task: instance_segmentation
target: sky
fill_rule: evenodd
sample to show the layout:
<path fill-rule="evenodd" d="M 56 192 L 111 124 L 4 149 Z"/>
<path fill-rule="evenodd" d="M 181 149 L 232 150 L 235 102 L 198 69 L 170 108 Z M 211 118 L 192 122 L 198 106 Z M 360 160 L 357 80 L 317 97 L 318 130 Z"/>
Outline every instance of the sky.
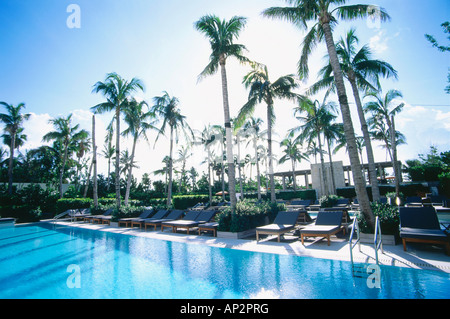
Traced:
<path fill-rule="evenodd" d="M 193 130 L 202 130 L 205 126 L 224 123 L 220 72 L 199 82 L 197 77 L 209 62 L 210 49 L 208 40 L 194 28 L 195 21 L 207 14 L 213 14 L 227 20 L 234 16 L 247 17 L 247 25 L 236 42 L 245 45 L 250 59 L 267 65 L 272 82 L 284 75 L 296 73 L 302 42 L 306 32 L 287 22 L 262 17 L 261 12 L 268 7 L 287 5 L 283 0 L 189 0 L 57 0 L 0 0 L 0 100 L 15 105 L 22 102 L 26 104 L 26 112 L 32 114 L 31 119 L 23 125 L 29 141 L 21 148 L 22 152 L 43 145 L 42 138 L 52 128 L 49 119 L 73 114 L 73 124 L 80 124 L 81 128 L 91 131 L 92 112 L 91 107 L 104 101 L 103 95 L 91 93 L 95 82 L 104 80 L 107 73 L 114 72 L 128 80 L 134 77 L 141 79 L 145 86 L 145 92 L 138 93 L 136 98 L 152 104 L 152 99 L 166 91 L 180 100 L 180 110 Z M 405 108 L 396 118 L 396 128 L 406 136 L 407 144 L 399 147 L 398 156 L 401 161 L 418 158 L 418 154 L 427 153 L 432 145 L 443 151 L 450 151 L 450 95 L 444 92 L 450 60 L 450 54 L 439 52 L 426 41 L 424 34 L 433 34 L 444 46 L 449 44 L 440 25 L 449 19 L 450 5 L 449 0 L 431 0 L 426 2 L 414 0 L 373 0 L 368 2 L 385 8 L 391 17 L 391 21 L 379 24 L 369 20 L 340 22 L 334 31 L 334 41 L 338 39 L 354 26 L 361 45 L 369 44 L 375 58 L 389 62 L 398 72 L 399 80 L 382 80 L 383 93 L 393 88 L 402 91 Z M 156 132 L 149 134 L 150 143 L 139 141 L 136 156 L 138 168 L 133 174 L 137 177 L 163 167 L 162 160 L 169 152 L 168 139 L 163 137 L 155 144 Z M 248 93 L 242 84 L 243 77 L 250 69 L 230 59 L 227 64 L 231 116 L 235 117 L 248 98 Z M 302 124 L 293 116 L 294 104 L 276 100 L 275 141 L 279 142 L 286 136 L 288 129 Z M 301 83 L 299 94 L 315 81 L 317 72 L 324 64 L 325 46 L 319 44 L 310 57 L 310 79 Z M 106 128 L 113 114 L 96 115 L 96 140 L 103 143 Z M 199 147 L 195 147 L 187 165 L 197 167 L 199 172 L 206 170 L 206 165 L 199 166 L 207 154 Z M 347 89 L 356 134 L 360 134 L 359 123 L 350 89 L 347 85 Z M 384 149 L 375 143 L 374 148 L 376 162 L 389 160 Z M 72 3 L 79 7 L 79 28 L 70 28 L 73 16 Z M 265 105 L 259 105 L 254 115 L 265 120 Z M 99 158 L 99 173 L 107 174 L 106 159 Z M 344 151 L 334 157 L 348 165 L 350 160 Z M 131 149 L 131 138 L 122 138 L 121 149 Z M 291 170 L 289 164 L 275 166 L 275 172 Z M 274 152 L 278 158 L 283 155 L 276 142 Z M 309 162 L 302 162 L 297 168 L 309 168 Z M 252 152 L 250 147 L 242 152 Z"/>

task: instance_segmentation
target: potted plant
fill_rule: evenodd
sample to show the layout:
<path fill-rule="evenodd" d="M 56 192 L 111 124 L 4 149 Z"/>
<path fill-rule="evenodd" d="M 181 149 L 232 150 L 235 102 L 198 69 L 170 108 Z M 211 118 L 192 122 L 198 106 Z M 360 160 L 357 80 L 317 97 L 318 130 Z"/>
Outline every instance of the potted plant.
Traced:
<path fill-rule="evenodd" d="M 400 238 L 399 233 L 399 214 L 398 207 L 384 203 L 375 202 L 371 204 L 374 216 L 379 218 L 382 236 L 382 240 L 383 244 L 389 244 L 394 245 L 399 242 Z M 375 230 L 370 227 L 366 221 L 363 214 L 360 214 L 357 216 L 360 233 L 361 242 L 366 243 L 373 243 Z"/>

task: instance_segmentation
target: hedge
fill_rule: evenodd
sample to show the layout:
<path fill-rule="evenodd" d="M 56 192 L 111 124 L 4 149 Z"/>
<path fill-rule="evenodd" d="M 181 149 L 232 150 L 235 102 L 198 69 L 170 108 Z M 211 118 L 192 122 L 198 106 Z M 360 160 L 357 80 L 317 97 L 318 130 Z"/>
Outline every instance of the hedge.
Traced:
<path fill-rule="evenodd" d="M 256 204 L 253 200 L 245 199 L 238 202 L 236 207 L 236 211 L 234 215 L 232 213 L 231 208 L 227 208 L 216 216 L 216 220 L 219 224 L 218 231 L 239 232 L 251 229 L 273 222 L 278 212 L 285 210 L 285 204 L 277 204 L 266 202 Z"/>
<path fill-rule="evenodd" d="M 421 183 L 410 183 L 406 184 L 400 184 L 400 192 L 404 194 L 405 197 L 414 196 L 418 196 L 416 195 L 421 194 L 430 193 L 430 187 L 426 186 Z M 346 198 L 351 199 L 356 197 L 356 192 L 354 187 L 346 187 L 344 188 L 337 188 L 336 191 L 337 195 Z M 380 193 L 381 196 L 385 196 L 389 193 L 395 192 L 395 185 L 379 185 Z M 371 186 L 367 186 L 366 189 L 370 199 L 372 202 L 372 197 Z"/>

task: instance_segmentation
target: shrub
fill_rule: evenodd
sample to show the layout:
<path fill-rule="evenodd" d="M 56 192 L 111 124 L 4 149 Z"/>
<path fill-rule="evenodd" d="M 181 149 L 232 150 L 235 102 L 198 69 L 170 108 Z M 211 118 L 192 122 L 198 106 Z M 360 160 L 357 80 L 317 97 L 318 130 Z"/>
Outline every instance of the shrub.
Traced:
<path fill-rule="evenodd" d="M 78 198 L 62 198 L 64 199 L 59 199 L 56 203 L 56 215 L 57 215 L 66 211 L 70 209 L 77 209 L 90 208 L 92 203 L 92 199 Z"/>
<path fill-rule="evenodd" d="M 319 200 L 319 203 L 322 208 L 334 207 L 336 205 L 338 201 L 341 197 L 340 197 L 336 195 L 324 195 L 326 196 L 322 196 Z"/>
<path fill-rule="evenodd" d="M 389 235 L 394 235 L 398 240 L 399 236 L 399 223 L 400 225 L 398 208 L 396 206 L 392 206 L 388 204 L 375 202 L 377 203 L 371 203 L 372 210 L 375 217 L 379 217 L 382 234 Z M 363 214 L 358 214 L 358 221 L 361 232 L 366 233 L 373 233 L 374 231 L 367 223 Z"/>
<path fill-rule="evenodd" d="M 175 195 L 172 200 L 174 208 L 177 209 L 183 210 L 193 206 L 200 202 L 204 203 L 209 202 L 209 196 L 207 195 Z"/>
<path fill-rule="evenodd" d="M 238 202 L 236 208 L 235 214 L 232 214 L 231 208 L 227 208 L 216 217 L 217 222 L 219 223 L 218 230 L 221 231 L 240 232 L 261 226 L 269 222 L 273 221 L 278 211 L 284 210 L 285 208 L 284 204 L 268 203 L 270 202 L 256 203 L 248 199 L 243 200 Z"/>

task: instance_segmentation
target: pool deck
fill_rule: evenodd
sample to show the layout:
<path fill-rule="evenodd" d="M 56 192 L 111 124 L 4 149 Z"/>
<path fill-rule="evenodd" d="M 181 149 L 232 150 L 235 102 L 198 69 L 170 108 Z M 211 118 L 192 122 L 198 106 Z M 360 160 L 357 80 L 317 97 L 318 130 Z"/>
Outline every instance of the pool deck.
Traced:
<path fill-rule="evenodd" d="M 350 251 L 347 237 L 340 234 L 331 237 L 331 245 L 328 246 L 326 240 L 316 239 L 305 240 L 304 246 L 296 235 L 287 234 L 280 244 L 276 241 L 275 236 L 263 238 L 258 243 L 255 238 L 241 239 L 230 239 L 213 237 L 207 234 L 197 235 L 188 235 L 182 232 L 173 233 L 169 230 L 145 231 L 138 228 L 128 228 L 78 222 L 57 221 L 57 225 L 62 225 L 123 234 L 133 236 L 139 236 L 148 238 L 192 244 L 200 244 L 215 247 L 276 254 L 303 256 L 326 259 L 350 261 Z M 445 255 L 443 249 L 437 246 L 418 244 L 407 244 L 407 252 L 404 253 L 402 244 L 390 245 L 383 244 L 383 254 L 379 250 L 378 258 L 381 265 L 441 271 L 450 273 L 450 256 Z M 357 244 L 353 250 L 353 259 L 355 263 L 375 264 L 375 251 L 372 244 L 366 244 L 362 243 L 360 252 Z"/>

